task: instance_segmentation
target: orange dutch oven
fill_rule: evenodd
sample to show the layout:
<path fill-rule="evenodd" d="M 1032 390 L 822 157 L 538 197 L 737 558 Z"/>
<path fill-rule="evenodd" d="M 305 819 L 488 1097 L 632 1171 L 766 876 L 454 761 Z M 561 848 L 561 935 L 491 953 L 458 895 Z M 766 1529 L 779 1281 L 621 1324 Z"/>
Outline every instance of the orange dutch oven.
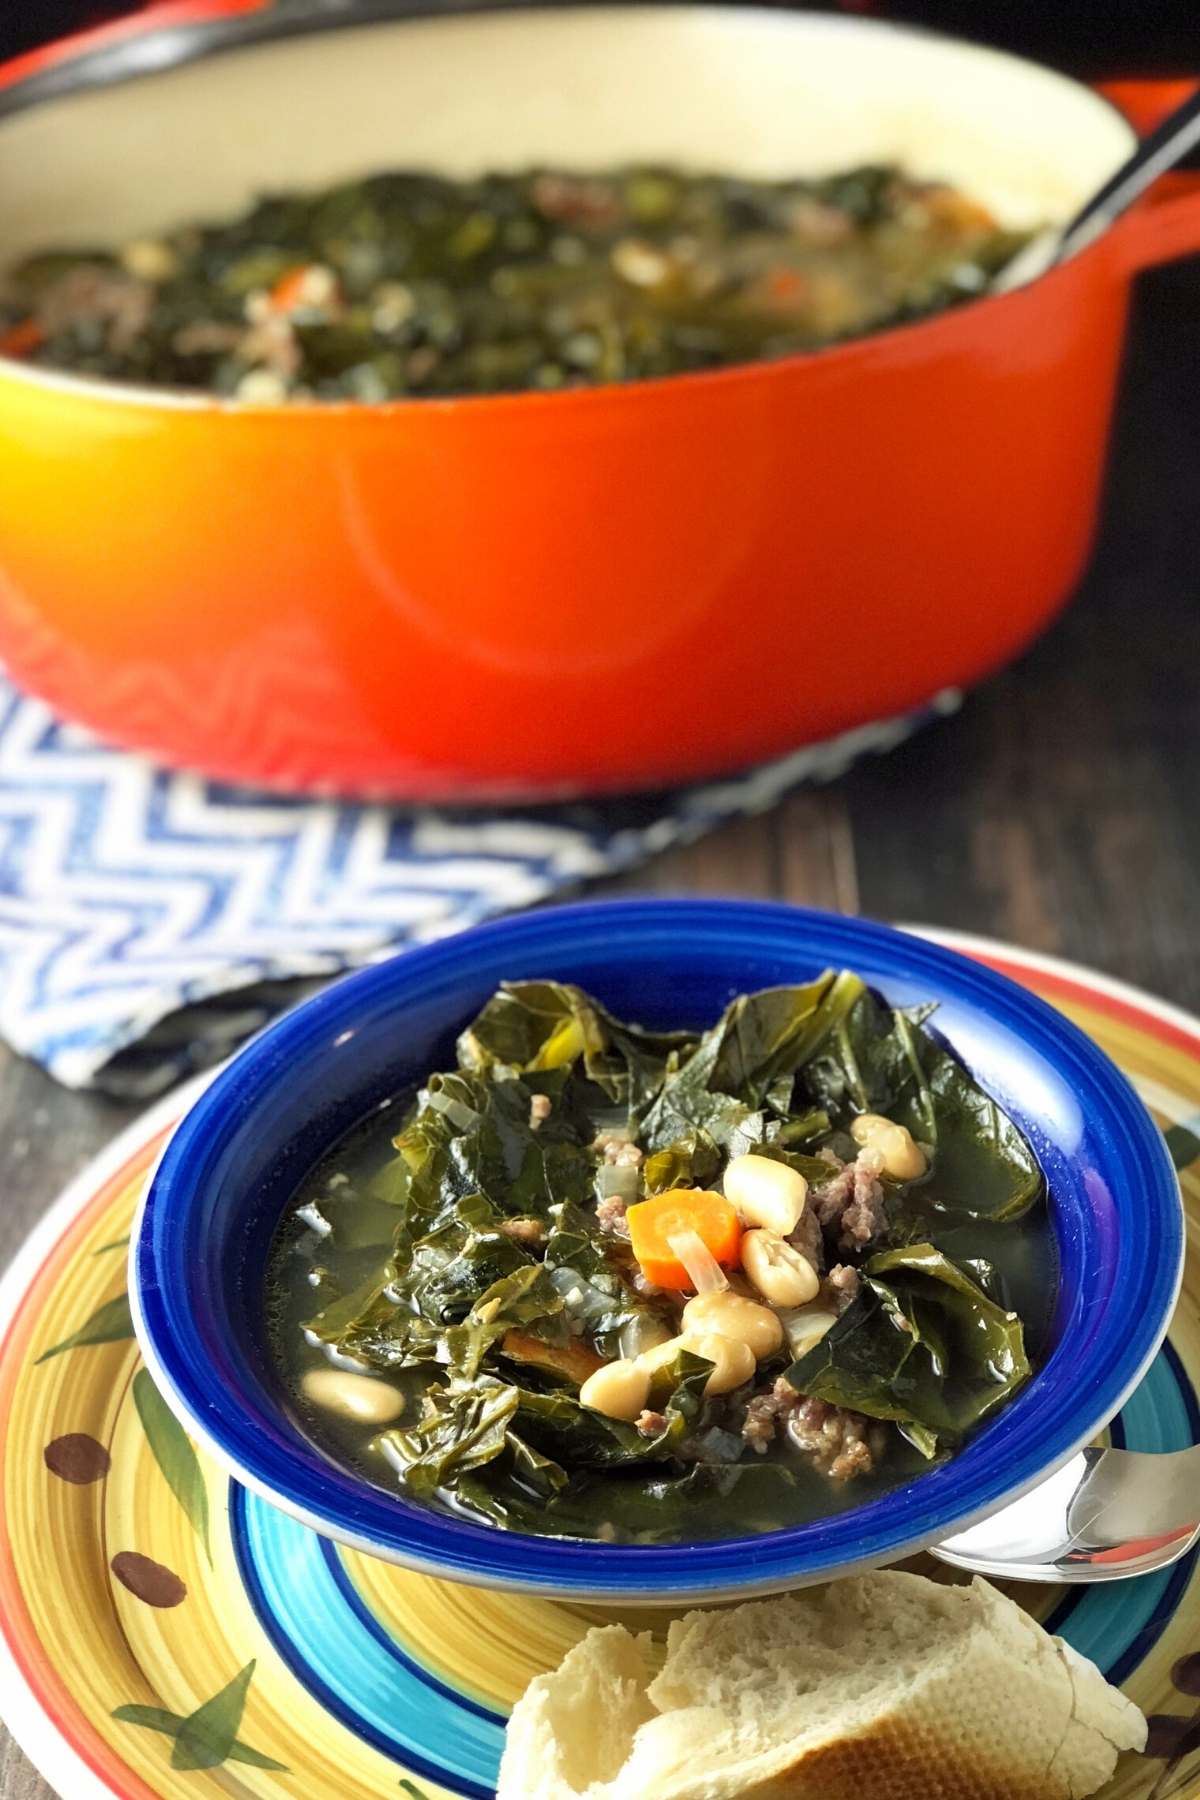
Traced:
<path fill-rule="evenodd" d="M 103 735 L 170 762 L 272 787 L 435 800 L 598 793 L 715 774 L 908 708 L 993 670 L 1043 628 L 1077 581 L 1095 520 L 1131 278 L 1138 269 L 1200 247 L 1200 188 L 1182 176 L 1141 203 L 1083 253 L 1020 290 L 805 357 L 619 387 L 444 401 L 257 407 L 62 375 L 0 358 L 0 655 L 19 682 Z M 585 7 L 360 18 L 351 6 L 269 9 L 230 0 L 172 6 L 12 66 L 0 95 L 0 246 L 13 259 L 43 246 L 110 241 L 240 207 L 260 188 L 309 185 L 406 163 L 457 171 L 549 160 L 587 168 L 639 157 L 754 174 L 807 173 L 885 157 L 961 184 L 1014 224 L 1066 218 L 1132 148 L 1133 128 L 1110 102 L 1067 78 L 994 51 L 861 19 L 720 7 Z"/>

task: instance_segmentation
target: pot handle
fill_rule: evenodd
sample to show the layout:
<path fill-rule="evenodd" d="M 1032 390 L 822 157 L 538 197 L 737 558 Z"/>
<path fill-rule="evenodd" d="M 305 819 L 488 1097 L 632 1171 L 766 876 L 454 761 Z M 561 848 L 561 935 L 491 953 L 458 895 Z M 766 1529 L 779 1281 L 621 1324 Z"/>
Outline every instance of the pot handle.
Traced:
<path fill-rule="evenodd" d="M 1130 274 L 1155 265 L 1200 252 L 1200 172 L 1180 172 L 1162 178 L 1142 203 L 1130 210 L 1119 234 L 1124 258 Z"/>

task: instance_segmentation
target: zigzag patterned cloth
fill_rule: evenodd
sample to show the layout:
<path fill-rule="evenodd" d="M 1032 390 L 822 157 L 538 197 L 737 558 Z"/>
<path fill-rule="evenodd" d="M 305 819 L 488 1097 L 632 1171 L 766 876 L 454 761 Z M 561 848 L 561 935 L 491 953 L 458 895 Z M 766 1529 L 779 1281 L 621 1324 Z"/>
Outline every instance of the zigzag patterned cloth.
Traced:
<path fill-rule="evenodd" d="M 438 811 L 288 799 L 166 771 L 105 745 L 0 678 L 0 1035 L 70 1087 L 98 1085 L 129 1096 L 147 1096 L 226 1051 L 316 980 L 634 866 L 653 854 L 696 837 L 731 816 L 763 811 L 797 783 L 828 781 L 864 752 L 886 750 L 958 697 L 943 695 L 922 712 L 872 725 L 729 780 L 634 800 L 511 811 Z"/>

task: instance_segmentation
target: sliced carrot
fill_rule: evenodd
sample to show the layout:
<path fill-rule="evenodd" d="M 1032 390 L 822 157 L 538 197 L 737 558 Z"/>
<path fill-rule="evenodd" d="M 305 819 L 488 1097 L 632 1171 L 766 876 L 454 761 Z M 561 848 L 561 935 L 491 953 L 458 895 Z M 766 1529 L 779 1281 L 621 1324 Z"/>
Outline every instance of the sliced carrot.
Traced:
<path fill-rule="evenodd" d="M 721 1267 L 736 1267 L 740 1253 L 741 1226 L 734 1206 L 722 1195 L 706 1190 L 669 1190 L 630 1207 L 626 1215 L 633 1251 L 646 1279 L 659 1287 L 679 1291 L 693 1286 L 687 1271 L 671 1247 L 671 1239 L 694 1231 Z"/>
<path fill-rule="evenodd" d="M 331 272 L 321 264 L 301 264 L 287 270 L 278 279 L 269 291 L 269 304 L 272 312 L 285 315 L 315 303 L 309 278 L 318 278 L 331 299 L 336 298 L 338 291 L 336 282 Z M 317 304 L 326 304 L 323 298 Z"/>
<path fill-rule="evenodd" d="M 780 268 L 771 273 L 767 281 L 767 295 L 772 302 L 779 305 L 787 305 L 801 299 L 810 286 L 808 279 L 800 272 L 785 268 Z"/>
<path fill-rule="evenodd" d="M 0 334 L 0 355 L 18 358 L 25 356 L 37 349 L 44 340 L 45 334 L 37 320 L 31 317 L 20 322 L 5 332 Z"/>
<path fill-rule="evenodd" d="M 270 289 L 269 298 L 272 310 L 285 313 L 294 309 L 302 300 L 305 280 L 311 265 L 301 264 L 286 271 L 274 284 Z"/>

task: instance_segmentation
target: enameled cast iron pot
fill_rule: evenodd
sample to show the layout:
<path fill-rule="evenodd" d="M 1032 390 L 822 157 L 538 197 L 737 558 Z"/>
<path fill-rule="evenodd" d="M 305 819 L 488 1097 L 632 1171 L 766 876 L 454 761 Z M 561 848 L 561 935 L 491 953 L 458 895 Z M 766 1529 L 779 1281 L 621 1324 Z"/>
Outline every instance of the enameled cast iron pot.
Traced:
<path fill-rule="evenodd" d="M 1076 581 L 1092 533 L 1131 278 L 1137 269 L 1200 246 L 1200 192 L 1177 179 L 1076 258 L 1019 291 L 812 356 L 628 386 L 542 395 L 265 409 L 54 374 L 0 358 L 0 655 L 22 682 L 107 736 L 232 779 L 422 799 L 613 790 L 720 772 L 914 705 L 996 667 L 1043 626 Z M 407 162 L 457 171 L 546 160 L 591 167 L 639 157 L 764 174 L 817 170 L 885 156 L 962 183 L 1014 223 L 1066 218 L 1132 146 L 1131 126 L 1088 88 L 1012 57 L 907 30 L 840 17 L 715 7 L 553 8 L 362 21 L 355 5 L 259 8 L 250 0 L 191 0 L 71 53 L 28 58 L 0 91 L 0 244 L 7 259 L 51 244 L 102 242 L 241 207 L 261 187 L 314 184 Z"/>

